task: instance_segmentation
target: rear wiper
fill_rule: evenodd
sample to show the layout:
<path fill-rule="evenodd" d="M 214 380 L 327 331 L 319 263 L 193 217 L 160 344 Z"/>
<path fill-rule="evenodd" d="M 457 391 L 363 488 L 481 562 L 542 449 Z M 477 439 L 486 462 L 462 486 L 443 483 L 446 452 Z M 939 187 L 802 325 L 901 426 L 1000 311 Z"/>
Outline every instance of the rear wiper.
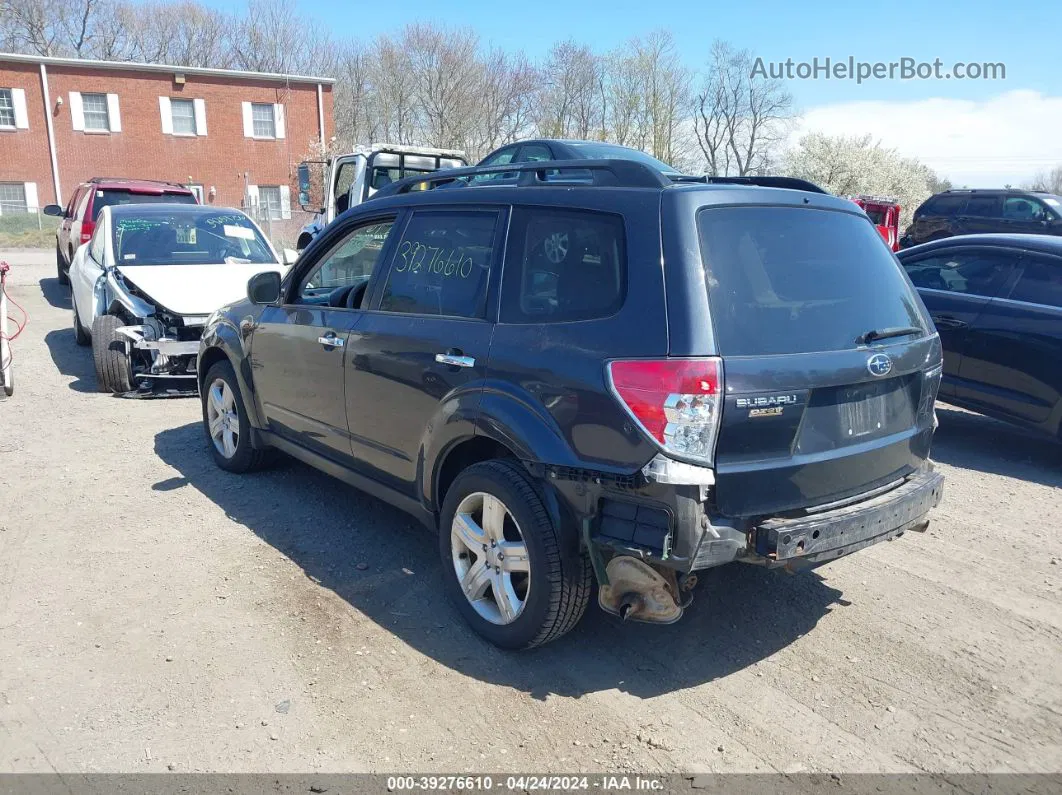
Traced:
<path fill-rule="evenodd" d="M 874 341 L 898 337 L 920 334 L 925 333 L 922 328 L 911 326 L 904 327 L 893 327 L 871 330 L 857 337 L 856 344 L 867 344 Z"/>

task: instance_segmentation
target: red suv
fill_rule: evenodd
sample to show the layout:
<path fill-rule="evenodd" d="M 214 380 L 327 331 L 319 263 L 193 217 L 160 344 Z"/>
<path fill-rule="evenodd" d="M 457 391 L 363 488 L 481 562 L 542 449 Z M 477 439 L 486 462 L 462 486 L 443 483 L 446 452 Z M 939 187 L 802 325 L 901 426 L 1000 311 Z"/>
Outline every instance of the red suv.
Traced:
<path fill-rule="evenodd" d="M 95 222 L 104 207 L 114 205 L 137 203 L 177 203 L 192 204 L 197 203 L 196 195 L 189 188 L 176 183 L 158 181 L 95 177 L 79 185 L 64 208 L 54 204 L 44 207 L 44 214 L 58 217 L 63 219 L 56 232 L 56 254 L 58 278 L 61 284 L 69 284 L 69 268 L 75 252 L 80 245 L 89 241 L 95 228 Z"/>

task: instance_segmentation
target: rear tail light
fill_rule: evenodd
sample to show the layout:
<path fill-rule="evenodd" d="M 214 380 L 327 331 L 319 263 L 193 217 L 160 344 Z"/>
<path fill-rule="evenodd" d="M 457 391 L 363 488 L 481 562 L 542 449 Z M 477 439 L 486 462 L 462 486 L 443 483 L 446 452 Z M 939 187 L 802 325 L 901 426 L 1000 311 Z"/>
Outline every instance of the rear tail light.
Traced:
<path fill-rule="evenodd" d="M 86 243 L 90 240 L 94 230 L 95 222 L 86 220 L 82 222 L 80 237 L 80 243 Z"/>
<path fill-rule="evenodd" d="M 668 454 L 700 464 L 712 465 L 721 418 L 723 396 L 723 374 L 721 358 L 699 358 L 644 360 L 617 360 L 608 363 L 608 373 L 612 391 L 639 426 Z"/>

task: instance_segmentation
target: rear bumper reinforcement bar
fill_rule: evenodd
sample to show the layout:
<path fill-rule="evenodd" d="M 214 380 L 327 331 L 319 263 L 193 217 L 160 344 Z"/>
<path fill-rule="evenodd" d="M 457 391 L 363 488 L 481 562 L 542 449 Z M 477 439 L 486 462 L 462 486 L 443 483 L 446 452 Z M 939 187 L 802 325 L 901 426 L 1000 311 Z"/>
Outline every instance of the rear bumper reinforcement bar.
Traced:
<path fill-rule="evenodd" d="M 941 501 L 944 477 L 930 469 L 915 475 L 896 488 L 869 500 L 822 513 L 790 519 L 769 519 L 756 528 L 757 542 L 766 542 L 768 560 L 781 562 L 798 560 L 815 563 L 832 560 L 876 543 L 896 537 L 907 531 L 924 529 L 928 522 L 927 513 Z"/>

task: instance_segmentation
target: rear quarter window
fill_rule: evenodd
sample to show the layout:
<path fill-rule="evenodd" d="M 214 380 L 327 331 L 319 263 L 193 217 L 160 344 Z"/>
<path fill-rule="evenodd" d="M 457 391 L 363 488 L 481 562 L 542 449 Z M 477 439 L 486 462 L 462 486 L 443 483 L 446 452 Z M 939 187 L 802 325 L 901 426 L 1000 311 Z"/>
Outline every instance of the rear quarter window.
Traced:
<path fill-rule="evenodd" d="M 552 323 L 586 320 L 611 316 L 621 308 L 626 294 L 627 274 L 624 225 L 621 216 L 591 211 L 530 207 L 518 207 L 513 210 L 502 294 L 501 321 L 509 323 Z"/>
<path fill-rule="evenodd" d="M 864 217 L 841 211 L 795 207 L 750 206 L 701 209 L 697 219 L 713 326 L 720 354 L 734 356 L 787 354 L 854 349 L 860 336 L 870 330 L 912 326 L 928 330 L 920 301 L 873 225 Z"/>

